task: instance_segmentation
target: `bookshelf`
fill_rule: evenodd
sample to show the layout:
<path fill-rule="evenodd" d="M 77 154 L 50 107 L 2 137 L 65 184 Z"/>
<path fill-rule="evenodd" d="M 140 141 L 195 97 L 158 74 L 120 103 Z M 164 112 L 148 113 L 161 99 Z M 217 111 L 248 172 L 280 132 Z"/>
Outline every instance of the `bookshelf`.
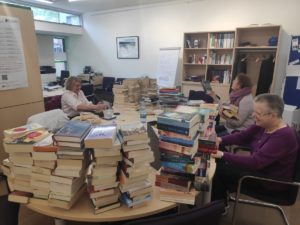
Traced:
<path fill-rule="evenodd" d="M 273 57 L 274 65 L 274 69 L 272 82 L 269 91 L 280 95 L 281 87 L 285 74 L 284 70 L 286 61 L 286 57 L 285 49 L 289 42 L 288 35 L 284 33 L 280 25 L 263 25 L 259 26 L 238 27 L 233 31 L 220 31 L 202 32 L 184 33 L 183 69 L 182 76 L 182 91 L 187 97 L 190 90 L 202 90 L 201 80 L 204 79 L 211 81 L 212 89 L 219 95 L 223 101 L 227 101 L 231 82 L 238 73 L 237 64 L 242 61 L 245 61 L 245 65 L 247 69 L 246 73 L 250 76 L 254 85 L 253 94 L 255 95 L 258 82 L 259 82 L 260 70 L 262 62 L 269 57 Z"/>
<path fill-rule="evenodd" d="M 184 33 L 184 40 L 183 62 L 182 85 L 182 90 L 185 96 L 188 96 L 189 90 L 202 90 L 201 80 L 207 80 L 211 81 L 214 91 L 219 95 L 226 96 L 222 92 L 227 91 L 229 86 L 233 62 L 234 50 L 234 43 L 235 31 L 219 31 L 215 32 L 204 32 Z"/>

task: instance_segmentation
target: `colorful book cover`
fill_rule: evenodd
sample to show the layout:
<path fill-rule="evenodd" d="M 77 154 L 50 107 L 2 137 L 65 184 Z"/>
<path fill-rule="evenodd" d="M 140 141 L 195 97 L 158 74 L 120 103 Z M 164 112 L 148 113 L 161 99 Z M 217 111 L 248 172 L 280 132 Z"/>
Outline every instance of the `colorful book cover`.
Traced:
<path fill-rule="evenodd" d="M 165 112 L 157 116 L 157 122 L 158 124 L 161 123 L 163 124 L 176 126 L 185 128 L 189 128 L 200 121 L 199 114 L 197 113 L 192 113 L 174 112 Z"/>

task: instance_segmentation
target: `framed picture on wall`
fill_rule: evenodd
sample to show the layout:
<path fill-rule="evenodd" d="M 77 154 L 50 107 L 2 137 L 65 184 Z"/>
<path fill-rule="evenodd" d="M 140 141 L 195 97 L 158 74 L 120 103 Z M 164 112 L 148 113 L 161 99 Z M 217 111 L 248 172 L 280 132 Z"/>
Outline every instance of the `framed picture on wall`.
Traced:
<path fill-rule="evenodd" d="M 137 36 L 129 36 L 125 37 L 118 37 L 116 38 L 117 52 L 117 58 L 120 59 L 138 59 L 139 57 L 139 37 Z"/>

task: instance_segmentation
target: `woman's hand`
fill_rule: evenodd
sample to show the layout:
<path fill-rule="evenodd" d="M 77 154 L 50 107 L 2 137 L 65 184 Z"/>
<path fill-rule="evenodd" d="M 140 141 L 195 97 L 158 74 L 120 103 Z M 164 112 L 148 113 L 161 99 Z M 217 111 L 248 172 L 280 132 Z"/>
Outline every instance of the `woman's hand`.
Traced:
<path fill-rule="evenodd" d="M 108 106 L 106 104 L 100 103 L 98 103 L 95 105 L 97 110 L 104 110 L 108 109 Z"/>
<path fill-rule="evenodd" d="M 223 157 L 224 153 L 223 152 L 218 150 L 215 154 L 211 154 L 212 157 L 215 158 L 219 158 L 219 159 Z"/>

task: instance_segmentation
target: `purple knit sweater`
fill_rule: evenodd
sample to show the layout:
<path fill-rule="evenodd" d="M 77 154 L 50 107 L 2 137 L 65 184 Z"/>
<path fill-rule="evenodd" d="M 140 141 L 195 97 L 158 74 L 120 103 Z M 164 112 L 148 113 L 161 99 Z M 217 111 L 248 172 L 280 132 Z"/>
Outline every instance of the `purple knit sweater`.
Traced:
<path fill-rule="evenodd" d="M 297 155 L 298 147 L 298 143 L 293 130 L 289 127 L 282 128 L 270 134 L 264 132 L 265 129 L 255 125 L 253 125 L 247 129 L 238 133 L 222 137 L 222 143 L 225 145 L 230 145 L 234 144 L 237 145 L 250 146 L 251 150 L 251 156 L 246 156 L 224 152 L 223 159 L 229 163 L 243 168 L 252 170 L 271 177 L 282 179 L 289 179 L 293 177 L 294 166 Z"/>

